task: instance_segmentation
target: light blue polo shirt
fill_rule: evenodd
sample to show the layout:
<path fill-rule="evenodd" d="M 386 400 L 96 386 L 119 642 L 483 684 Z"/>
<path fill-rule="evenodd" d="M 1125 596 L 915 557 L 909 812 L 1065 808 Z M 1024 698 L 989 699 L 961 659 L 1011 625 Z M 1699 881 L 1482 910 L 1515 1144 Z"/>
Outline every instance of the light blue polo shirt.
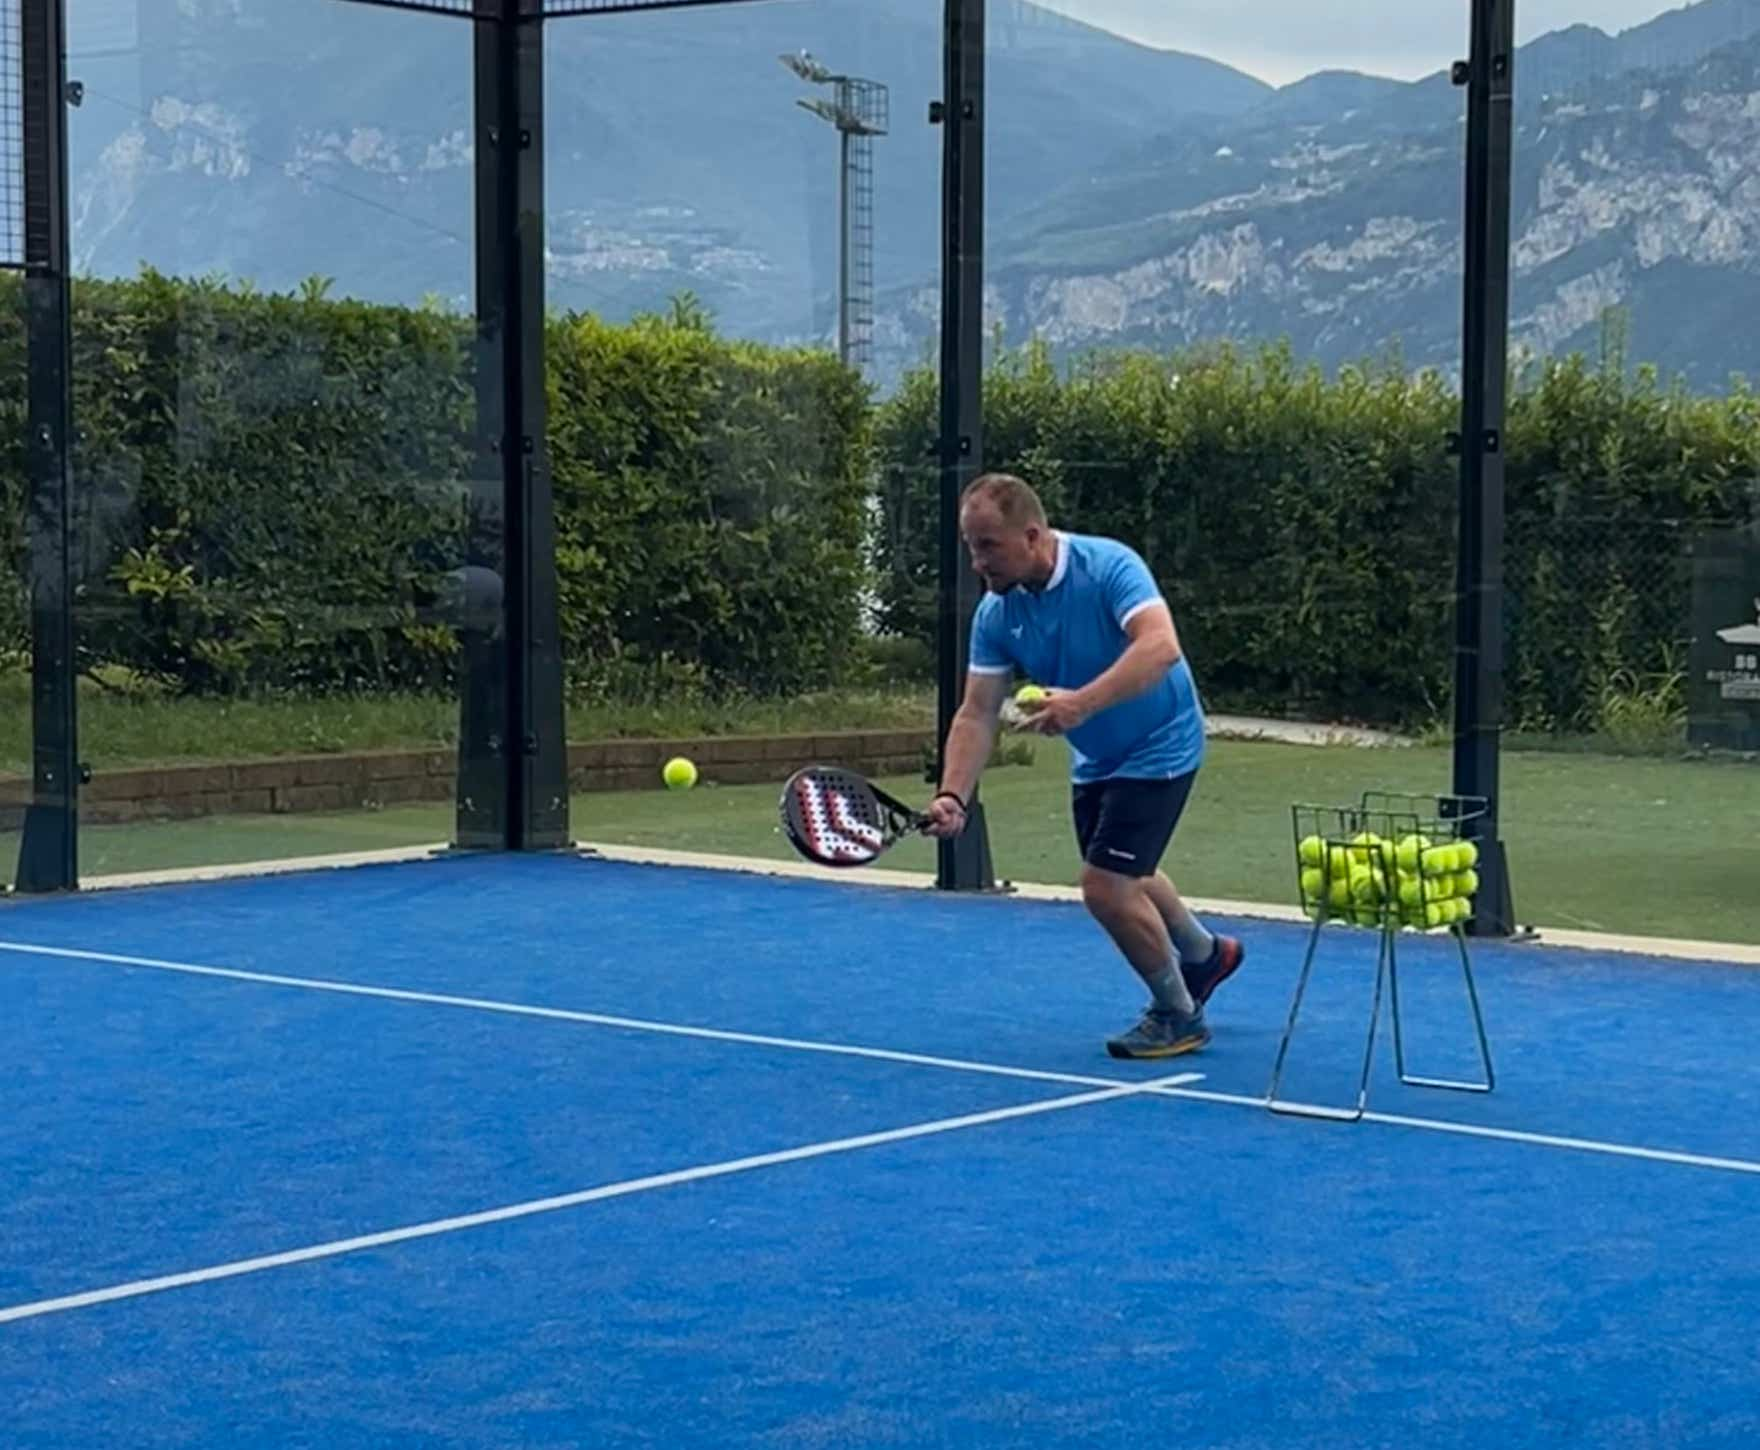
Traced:
<path fill-rule="evenodd" d="M 1110 539 L 1056 531 L 1057 559 L 1051 578 L 1040 592 L 1019 585 L 1003 595 L 987 592 L 977 607 L 971 632 L 969 668 L 972 673 L 1007 674 L 1018 668 L 1036 683 L 1059 690 L 1085 687 L 1115 663 L 1130 643 L 1124 625 L 1143 608 L 1163 599 L 1145 561 L 1130 547 Z M 1066 736 L 1072 753 L 1072 779 L 1079 784 L 1116 777 L 1171 779 L 1188 773 L 1201 765 L 1205 750 L 1204 716 L 1190 665 L 1183 656 L 1146 692 L 1101 711 Z"/>

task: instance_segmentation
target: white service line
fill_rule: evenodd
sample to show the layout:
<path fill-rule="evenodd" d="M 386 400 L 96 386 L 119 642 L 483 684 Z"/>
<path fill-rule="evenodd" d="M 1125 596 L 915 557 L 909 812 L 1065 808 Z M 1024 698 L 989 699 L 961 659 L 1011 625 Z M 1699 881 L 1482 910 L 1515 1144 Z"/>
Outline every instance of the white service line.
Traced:
<path fill-rule="evenodd" d="M 1189 1073 L 928 1122 L 618 1182 L 572 1193 L 221 1264 L 0 1309 L 0 1325 L 158 1293 L 577 1207 L 593 1203 L 754 1170 L 1107 1102 L 1199 1079 L 1202 1075 Z"/>
<path fill-rule="evenodd" d="M 1369 1111 L 1364 1112 L 1361 1121 L 1382 1125 L 1495 1140 L 1678 1165 L 1713 1169 L 1760 1176 L 1760 1161 L 1697 1154 L 1490 1126 Z M 1159 1085 L 1149 1090 L 1152 1094 L 1196 1101 L 1268 1110 L 1266 1099 L 1180 1086 Z M 1289 1106 L 1313 1109 L 1320 1105 L 1295 1103 Z"/>
<path fill-rule="evenodd" d="M 316 979 L 91 951 L 0 941 L 0 952 L 56 958 L 392 1001 L 449 1007 L 704 1040 L 840 1056 L 1069 1085 L 1109 1088 L 1126 1085 L 1116 1078 L 1023 1068 L 876 1048 L 779 1037 L 494 1000 L 371 986 L 328 979 Z"/>
<path fill-rule="evenodd" d="M 0 952 L 56 957 L 388 1000 L 453 1007 L 668 1035 L 947 1069 L 1012 1078 L 1100 1088 L 1141 1087 L 1112 1078 L 1021 1068 L 889 1050 L 768 1036 L 536 1006 L 163 961 L 155 959 L 0 941 Z M 1760 1174 L 1760 1162 L 1589 1139 L 1368 1111 L 1362 1122 L 1748 1174 Z M 1152 1094 L 1218 1104 L 1268 1110 L 1265 1098 L 1180 1087 L 1159 1087 Z M 1194 1074 L 1185 1081 L 1202 1080 L 1202 1074 Z"/>
<path fill-rule="evenodd" d="M 738 874 L 807 878 L 848 886 L 874 886 L 931 891 L 936 883 L 934 874 L 883 868 L 826 868 L 796 859 L 749 857 L 582 841 L 573 848 L 584 857 L 631 864 L 715 870 Z M 423 861 L 485 853 L 462 852 L 443 841 L 420 846 L 123 874 L 82 876 L 82 891 L 212 882 L 327 869 Z M 1559 946 L 1597 953 L 1605 952 L 1704 963 L 1760 965 L 1760 944 L 1636 936 L 1548 927 L 1541 928 L 1542 949 Z M 1297 907 L 1284 902 L 1264 902 L 1195 896 L 1187 902 L 1199 914 L 1282 922 L 1307 927 L 1310 919 Z M 1080 888 L 1066 885 L 1014 882 L 1011 895 L 1000 899 L 1080 903 Z M 10 904 L 21 909 L 29 903 L 21 901 Z"/>

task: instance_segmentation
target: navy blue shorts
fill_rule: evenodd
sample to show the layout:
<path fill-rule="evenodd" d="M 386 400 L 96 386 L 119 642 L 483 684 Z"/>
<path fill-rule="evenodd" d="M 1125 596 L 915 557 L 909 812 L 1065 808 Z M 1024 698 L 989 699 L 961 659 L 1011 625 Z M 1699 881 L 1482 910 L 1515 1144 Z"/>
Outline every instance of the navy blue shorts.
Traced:
<path fill-rule="evenodd" d="M 1197 771 L 1172 779 L 1115 778 L 1073 786 L 1073 810 L 1076 835 L 1084 862 L 1125 876 L 1146 877 L 1156 872 L 1190 795 Z"/>

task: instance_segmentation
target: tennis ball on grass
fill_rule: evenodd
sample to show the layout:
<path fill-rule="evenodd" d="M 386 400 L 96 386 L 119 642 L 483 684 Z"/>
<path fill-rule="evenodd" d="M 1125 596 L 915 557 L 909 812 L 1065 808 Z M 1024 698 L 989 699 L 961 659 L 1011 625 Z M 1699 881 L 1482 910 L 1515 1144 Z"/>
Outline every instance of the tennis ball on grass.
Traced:
<path fill-rule="evenodd" d="M 697 783 L 698 775 L 697 768 L 692 761 L 683 757 L 674 757 L 666 762 L 663 768 L 662 777 L 667 788 L 673 790 L 689 789 Z"/>

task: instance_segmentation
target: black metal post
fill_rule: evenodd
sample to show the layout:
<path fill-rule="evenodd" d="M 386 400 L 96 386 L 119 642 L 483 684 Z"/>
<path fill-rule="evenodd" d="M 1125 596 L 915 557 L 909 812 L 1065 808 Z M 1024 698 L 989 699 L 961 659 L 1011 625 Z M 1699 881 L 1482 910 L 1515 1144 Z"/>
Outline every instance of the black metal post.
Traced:
<path fill-rule="evenodd" d="M 1470 59 L 1454 67 L 1454 81 L 1467 87 L 1464 304 L 1455 688 L 1454 787 L 1456 794 L 1485 797 L 1491 809 L 1467 828 L 1478 844 L 1481 888 L 1467 929 L 1475 935 L 1509 936 L 1515 932 L 1513 896 L 1500 824 L 1499 752 L 1504 700 L 1503 669 L 1504 439 L 1507 354 L 1515 32 L 1513 0 L 1472 0 Z"/>
<path fill-rule="evenodd" d="M 568 786 L 552 483 L 546 443 L 543 138 L 543 0 L 477 0 L 474 14 L 477 296 L 477 453 L 469 563 L 502 574 L 504 628 L 468 643 L 458 772 L 457 845 L 486 849 L 534 850 L 565 846 L 569 841 Z"/>
<path fill-rule="evenodd" d="M 25 816 L 16 880 L 19 892 L 74 890 L 78 882 L 78 785 L 74 597 L 72 585 L 71 430 L 71 332 L 64 0 L 24 0 L 21 14 L 25 217 L 24 284 L 29 382 L 27 432 L 29 569 L 32 664 L 32 793 Z"/>
<path fill-rule="evenodd" d="M 944 754 L 949 731 L 963 693 L 971 620 L 980 587 L 960 542 L 957 504 L 965 486 L 982 471 L 982 304 L 984 239 L 986 0 L 945 0 L 944 97 L 932 114 L 943 125 L 943 232 L 940 373 L 940 471 L 938 662 L 938 755 Z M 956 839 L 939 843 L 937 883 L 941 889 L 986 890 L 995 886 L 985 813 L 975 790 L 966 830 Z"/>
<path fill-rule="evenodd" d="M 846 367 L 854 366 L 851 295 L 852 289 L 852 150 L 855 139 L 847 128 L 840 126 L 839 241 L 839 293 L 838 316 L 839 358 Z M 840 96 L 848 86 L 839 86 Z"/>

